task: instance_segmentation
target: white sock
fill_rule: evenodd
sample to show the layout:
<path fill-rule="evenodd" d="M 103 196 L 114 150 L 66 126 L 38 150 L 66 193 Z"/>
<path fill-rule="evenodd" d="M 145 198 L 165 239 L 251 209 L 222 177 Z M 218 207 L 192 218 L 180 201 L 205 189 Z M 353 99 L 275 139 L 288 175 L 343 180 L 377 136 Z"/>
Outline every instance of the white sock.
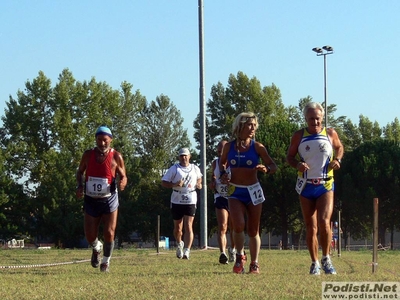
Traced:
<path fill-rule="evenodd" d="M 318 259 L 317 261 L 313 261 L 312 263 L 317 266 L 320 266 Z"/>
<path fill-rule="evenodd" d="M 96 237 L 96 240 L 91 244 L 93 245 L 91 245 L 93 249 L 99 252 L 101 249 L 102 244 Z"/>
<path fill-rule="evenodd" d="M 103 263 L 101 264 L 105 263 L 109 264 L 110 262 L 110 257 L 107 257 L 103 256 L 102 259 L 101 263 Z"/>
<path fill-rule="evenodd" d="M 330 256 L 328 255 L 324 256 L 322 256 L 322 260 L 329 259 L 330 259 Z"/>

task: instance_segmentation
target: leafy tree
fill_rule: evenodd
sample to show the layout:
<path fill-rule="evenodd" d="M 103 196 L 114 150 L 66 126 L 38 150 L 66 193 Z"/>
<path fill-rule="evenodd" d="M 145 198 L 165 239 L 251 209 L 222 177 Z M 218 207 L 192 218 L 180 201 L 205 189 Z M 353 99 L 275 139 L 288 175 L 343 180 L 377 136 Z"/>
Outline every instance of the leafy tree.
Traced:
<path fill-rule="evenodd" d="M 382 130 L 377 122 L 372 122 L 366 117 L 360 114 L 359 119 L 359 128 L 362 138 L 363 142 L 368 142 L 380 139 L 382 134 Z"/>
<path fill-rule="evenodd" d="M 56 145 L 52 132 L 54 132 L 53 122 L 53 118 L 55 110 L 53 93 L 50 80 L 46 78 L 43 72 L 39 72 L 39 76 L 31 82 L 26 82 L 25 87 L 25 92 L 18 91 L 16 101 L 10 95 L 10 100 L 5 111 L 5 117 L 2 118 L 4 124 L 3 129 L 6 137 L 1 141 L 3 142 L 9 169 L 16 182 L 23 182 L 25 191 L 32 201 L 27 202 L 32 205 L 28 210 L 26 217 L 30 215 L 38 222 L 37 214 L 43 215 L 43 209 L 50 205 L 50 202 L 46 202 L 38 203 L 42 200 L 36 191 L 36 189 L 41 183 L 46 174 L 46 164 L 45 159 L 46 153 L 55 147 Z M 14 208 L 16 203 L 9 203 Z"/>
<path fill-rule="evenodd" d="M 400 142 L 400 123 L 397 117 L 395 120 L 391 123 L 386 126 L 383 130 L 385 138 L 386 139 L 397 142 Z"/>
<path fill-rule="evenodd" d="M 169 208 L 170 198 L 170 190 L 164 189 L 160 189 L 160 180 L 165 171 L 176 161 L 178 150 L 182 147 L 190 147 L 190 142 L 187 134 L 187 130 L 183 129 L 183 119 L 179 111 L 166 95 L 160 95 L 153 101 L 144 104 L 138 122 L 136 152 L 140 159 L 137 163 L 140 174 L 137 178 L 137 184 L 141 187 L 138 191 L 136 200 L 130 204 L 131 214 L 131 220 L 130 225 L 131 231 L 139 231 L 144 240 L 150 240 L 155 238 L 155 231 L 157 227 L 157 216 L 161 217 L 162 227 L 162 235 L 171 235 L 172 231 L 172 225 Z M 136 212 L 144 212 L 139 214 Z"/>
<path fill-rule="evenodd" d="M 160 177 L 175 162 L 178 149 L 184 146 L 190 147 L 187 131 L 182 128 L 183 118 L 170 99 L 163 94 L 150 103 L 128 82 L 121 83 L 120 90 L 115 90 L 104 82 L 99 82 L 94 78 L 82 82 L 76 81 L 69 70 L 65 69 L 61 73 L 54 88 L 42 71 L 36 78 L 25 83 L 25 89 L 17 92 L 15 100 L 10 95 L 0 133 L 0 238 L 29 235 L 50 238 L 61 246 L 75 246 L 83 236 L 82 199 L 75 199 L 75 171 L 84 150 L 94 146 L 94 131 L 100 125 L 104 124 L 110 127 L 114 135 L 113 147 L 123 154 L 129 180 L 125 191 L 120 194 L 120 212 L 117 233 L 119 242 L 128 241 L 130 233 L 137 231 L 146 240 L 153 239 L 155 235 L 157 216 L 161 216 L 161 235 L 172 235 L 172 225 L 169 209 L 170 191 L 159 187 Z M 256 77 L 249 78 L 241 71 L 235 76 L 230 74 L 226 88 L 219 82 L 211 87 L 211 96 L 207 103 L 207 115 L 206 158 L 209 164 L 216 155 L 216 146 L 221 139 L 230 139 L 233 119 L 242 111 L 253 111 L 258 115 L 260 125 L 255 138 L 265 145 L 280 168 L 274 176 L 260 176 L 260 181 L 267 197 L 262 215 L 262 228 L 274 234 L 282 234 L 284 244 L 290 231 L 293 235 L 295 243 L 303 231 L 298 197 L 293 188 L 296 172 L 286 164 L 285 158 L 291 135 L 299 128 L 305 126 L 302 110 L 307 102 L 313 100 L 309 96 L 299 100 L 298 106 L 283 107 L 279 89 L 273 84 L 263 87 Z M 383 128 L 361 115 L 358 127 L 343 116 L 335 119 L 336 105 L 331 103 L 328 108 L 329 126 L 334 127 L 338 132 L 346 151 L 341 170 L 335 176 L 336 187 L 335 198 L 336 207 L 342 209 L 342 230 L 353 237 L 364 237 L 370 233 L 372 219 L 370 198 L 380 197 L 380 213 L 385 215 L 380 225 L 381 231 L 399 229 L 399 175 L 396 167 L 399 163 L 398 145 L 400 128 L 398 118 Z M 215 214 L 211 213 L 207 217 L 212 233 L 216 224 Z M 199 142 L 199 116 L 194 122 L 195 140 Z M 208 211 L 213 212 L 213 196 L 209 190 Z M 197 163 L 199 158 L 196 152 L 192 154 L 192 162 Z"/>
<path fill-rule="evenodd" d="M 137 228 L 133 225 L 136 219 L 138 213 L 133 206 L 139 195 L 141 190 L 140 183 L 142 179 L 142 174 L 140 170 L 140 158 L 137 154 L 137 147 L 139 139 L 139 127 L 138 125 L 141 121 L 140 113 L 143 109 L 147 99 L 141 94 L 139 90 L 133 91 L 133 85 L 125 81 L 121 84 L 118 96 L 118 102 L 115 113 L 112 117 L 112 130 L 114 138 L 112 146 L 121 153 L 124 159 L 128 181 L 127 185 L 124 191 L 118 195 L 120 203 L 118 221 L 116 233 L 119 248 L 124 241 L 129 241 L 129 236 Z"/>
<path fill-rule="evenodd" d="M 207 103 L 207 131 L 206 158 L 207 162 L 211 162 L 216 155 L 217 144 L 223 139 L 230 139 L 232 124 L 237 115 L 242 112 L 253 112 L 257 114 L 260 124 L 269 124 L 275 119 L 284 118 L 286 114 L 279 89 L 274 85 L 262 87 L 260 82 L 256 77 L 250 78 L 242 72 L 239 71 L 236 76 L 230 75 L 228 81 L 228 85 L 225 89 L 220 82 L 212 86 L 211 91 L 211 98 Z M 199 136 L 198 118 L 193 124 L 196 129 L 195 138 L 198 143 L 200 143 Z"/>
<path fill-rule="evenodd" d="M 339 173 L 337 194 L 342 203 L 343 217 L 346 221 L 346 226 L 352 229 L 353 237 L 366 237 L 368 233 L 371 233 L 373 216 L 372 207 L 372 199 L 376 197 L 379 198 L 380 204 L 379 211 L 380 215 L 385 217 L 380 219 L 380 231 L 381 243 L 385 245 L 384 234 L 386 229 L 392 230 L 399 225 L 398 218 L 400 211 L 398 206 L 399 198 L 399 183 L 400 173 L 397 167 L 400 162 L 400 148 L 398 143 L 381 139 L 364 143 L 352 152 L 348 153 L 343 161 L 343 165 Z"/>
<path fill-rule="evenodd" d="M 30 219 L 29 212 L 27 212 L 27 204 L 29 199 L 24 195 L 23 186 L 20 184 L 13 181 L 7 169 L 7 161 L 3 154 L 4 151 L 0 147 L 0 239 L 6 241 L 12 238 L 28 235 L 32 219 Z"/>
<path fill-rule="evenodd" d="M 242 112 L 251 111 L 257 114 L 259 122 L 256 139 L 265 144 L 276 159 L 279 166 L 284 165 L 287 147 L 290 141 L 290 136 L 294 127 L 283 121 L 288 119 L 288 114 L 282 103 L 280 90 L 273 84 L 270 86 L 262 87 L 258 79 L 254 77 L 250 79 L 242 72 L 238 72 L 237 76 L 230 75 L 228 81 L 228 85 L 225 89 L 222 84 L 218 83 L 211 88 L 211 97 L 207 104 L 207 161 L 210 163 L 216 155 L 216 148 L 220 140 L 225 139 L 230 140 L 232 124 L 237 115 Z M 289 190 L 282 185 L 286 184 L 282 178 L 277 179 L 280 175 L 284 178 L 291 175 L 290 182 L 294 183 L 294 172 L 288 168 L 290 174 L 277 172 L 274 176 L 264 178 L 260 178 L 264 190 L 268 191 L 268 201 L 265 205 L 269 214 L 265 213 L 265 222 L 261 225 L 267 230 L 278 229 L 279 233 L 283 223 L 288 228 L 287 221 L 292 211 L 289 206 L 281 207 L 284 202 L 281 201 L 282 193 Z M 211 227 L 210 234 L 214 231 L 213 229 L 217 224 L 213 214 L 209 214 L 208 223 Z M 199 142 L 197 119 L 194 124 L 197 130 L 195 137 Z M 212 201 L 210 200 L 208 204 L 208 211 L 213 211 Z M 297 202 L 297 196 L 291 199 L 287 198 L 290 203 Z M 298 212 L 294 206 L 294 210 L 297 218 Z M 288 209 L 291 212 L 285 213 L 284 209 Z M 214 197 L 210 194 L 208 194 L 211 200 Z M 287 230 L 284 230 L 286 235 Z"/>
<path fill-rule="evenodd" d="M 160 175 L 169 168 L 172 163 L 176 161 L 178 150 L 182 147 L 191 147 L 187 133 L 187 129 L 183 129 L 183 120 L 178 109 L 172 103 L 168 97 L 164 95 L 159 95 L 155 100 L 145 105 L 141 114 L 141 122 L 139 125 L 139 139 L 137 147 L 138 154 L 143 157 L 143 161 L 147 168 L 146 172 L 153 172 L 158 180 Z"/>
<path fill-rule="evenodd" d="M 313 100 L 311 96 L 306 96 L 308 97 L 302 98 L 300 99 L 298 105 L 296 106 L 289 106 L 287 109 L 289 122 L 290 122 L 298 126 L 298 128 L 305 127 L 306 125 L 305 119 L 303 113 L 304 107 L 305 107 L 307 103 L 312 102 Z"/>
<path fill-rule="evenodd" d="M 343 145 L 346 152 L 350 152 L 356 148 L 360 145 L 362 141 L 362 137 L 359 129 L 356 124 L 352 123 L 351 120 L 346 120 L 343 125 L 343 129 L 342 134 L 339 135 Z"/>
<path fill-rule="evenodd" d="M 2 117 L 3 125 L 3 130 L 6 136 L 3 140 L 8 161 L 10 167 L 13 175 L 17 178 L 22 179 L 26 178 L 27 185 L 25 187 L 29 189 L 32 185 L 37 185 L 40 181 L 40 177 L 42 174 L 41 163 L 42 159 L 41 155 L 55 145 L 50 133 L 52 132 L 51 120 L 55 109 L 52 106 L 52 92 L 50 80 L 46 78 L 43 72 L 39 72 L 39 76 L 31 82 L 25 84 L 25 93 L 21 91 L 17 92 L 17 101 L 10 96 L 10 101 L 6 104 L 5 117 Z"/>
<path fill-rule="evenodd" d="M 5 159 L 3 155 L 3 151 L 0 147 L 0 207 L 3 209 L 0 209 L 0 216 L 1 224 L 6 221 L 6 217 L 4 213 L 5 211 L 5 206 L 9 200 L 8 197 L 8 193 L 13 182 L 9 177 L 8 179 L 7 173 L 5 169 Z M 3 228 L 3 226 L 0 227 Z"/>
<path fill-rule="evenodd" d="M 136 167 L 133 153 L 134 149 L 133 144 L 137 140 L 136 127 L 138 111 L 142 110 L 145 100 L 138 91 L 134 94 L 130 93 L 132 86 L 125 82 L 121 86 L 123 92 L 116 91 L 103 82 L 97 82 L 94 77 L 88 82 L 76 82 L 69 70 L 65 68 L 59 77 L 59 81 L 53 89 L 42 71 L 32 82 L 27 82 L 25 92 L 18 91 L 16 100 L 10 97 L 2 130 L 5 134 L 2 142 L 7 163 L 10 167 L 10 172 L 16 180 L 25 179 L 25 188 L 31 201 L 26 201 L 29 205 L 25 213 L 35 220 L 36 236 L 47 237 L 64 245 L 76 244 L 79 239 L 83 237 L 83 220 L 81 212 L 82 200 L 75 198 L 75 171 L 84 150 L 94 146 L 94 131 L 101 124 L 107 124 L 114 132 L 114 147 L 125 154 L 128 176 L 135 177 L 135 171 L 130 167 Z M 126 197 L 135 194 L 135 185 L 128 185 Z"/>
<path fill-rule="evenodd" d="M 299 235 L 302 229 L 301 222 L 301 211 L 297 194 L 294 188 L 297 175 L 296 170 L 286 163 L 286 155 L 290 142 L 291 135 L 298 129 L 297 125 L 283 119 L 267 126 L 261 126 L 257 131 L 258 142 L 259 141 L 266 146 L 269 153 L 279 167 L 278 171 L 272 176 L 267 175 L 265 176 L 260 174 L 259 179 L 264 190 L 266 200 L 264 204 L 261 221 L 261 227 L 268 232 L 273 232 L 274 235 L 282 235 L 283 248 L 287 250 L 288 233 L 291 232 Z"/>

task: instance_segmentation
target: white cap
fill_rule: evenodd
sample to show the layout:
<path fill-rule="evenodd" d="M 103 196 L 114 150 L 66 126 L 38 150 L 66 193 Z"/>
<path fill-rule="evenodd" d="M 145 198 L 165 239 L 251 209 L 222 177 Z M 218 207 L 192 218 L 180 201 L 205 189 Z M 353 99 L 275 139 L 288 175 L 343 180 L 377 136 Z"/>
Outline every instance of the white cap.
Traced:
<path fill-rule="evenodd" d="M 190 155 L 190 152 L 188 148 L 181 148 L 179 151 L 179 156 L 184 155 Z"/>

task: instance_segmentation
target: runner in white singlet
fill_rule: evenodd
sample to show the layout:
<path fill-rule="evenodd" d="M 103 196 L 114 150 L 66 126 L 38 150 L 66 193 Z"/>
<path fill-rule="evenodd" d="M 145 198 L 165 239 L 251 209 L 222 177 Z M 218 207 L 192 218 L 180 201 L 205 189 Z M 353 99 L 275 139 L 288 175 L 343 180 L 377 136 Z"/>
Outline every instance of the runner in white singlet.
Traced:
<path fill-rule="evenodd" d="M 333 196 L 334 188 L 333 171 L 339 169 L 344 152 L 343 146 L 336 132 L 333 128 L 326 128 L 322 126 L 322 122 L 324 114 L 324 109 L 319 103 L 308 102 L 303 111 L 304 116 L 307 123 L 307 127 L 299 130 L 293 134 L 286 158 L 289 164 L 298 170 L 298 176 L 295 188 L 299 195 L 303 216 L 306 226 L 306 239 L 308 248 L 312 262 L 310 269 L 310 274 L 319 276 L 321 267 L 318 260 L 318 242 L 317 231 L 320 235 L 320 242 L 322 250 L 322 268 L 326 274 L 336 274 L 336 271 L 332 264 L 329 254 L 332 233 L 331 232 L 330 223 L 333 210 Z"/>

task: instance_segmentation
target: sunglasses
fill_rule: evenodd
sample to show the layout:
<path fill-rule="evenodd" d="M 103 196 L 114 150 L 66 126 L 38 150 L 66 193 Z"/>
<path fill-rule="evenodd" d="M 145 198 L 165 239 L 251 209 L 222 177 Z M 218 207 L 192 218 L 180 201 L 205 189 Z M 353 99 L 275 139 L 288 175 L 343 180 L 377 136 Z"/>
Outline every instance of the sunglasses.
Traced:
<path fill-rule="evenodd" d="M 251 120 L 256 118 L 256 116 L 251 116 L 253 117 L 245 117 L 241 119 L 241 123 L 245 123 L 249 121 L 251 121 Z"/>

